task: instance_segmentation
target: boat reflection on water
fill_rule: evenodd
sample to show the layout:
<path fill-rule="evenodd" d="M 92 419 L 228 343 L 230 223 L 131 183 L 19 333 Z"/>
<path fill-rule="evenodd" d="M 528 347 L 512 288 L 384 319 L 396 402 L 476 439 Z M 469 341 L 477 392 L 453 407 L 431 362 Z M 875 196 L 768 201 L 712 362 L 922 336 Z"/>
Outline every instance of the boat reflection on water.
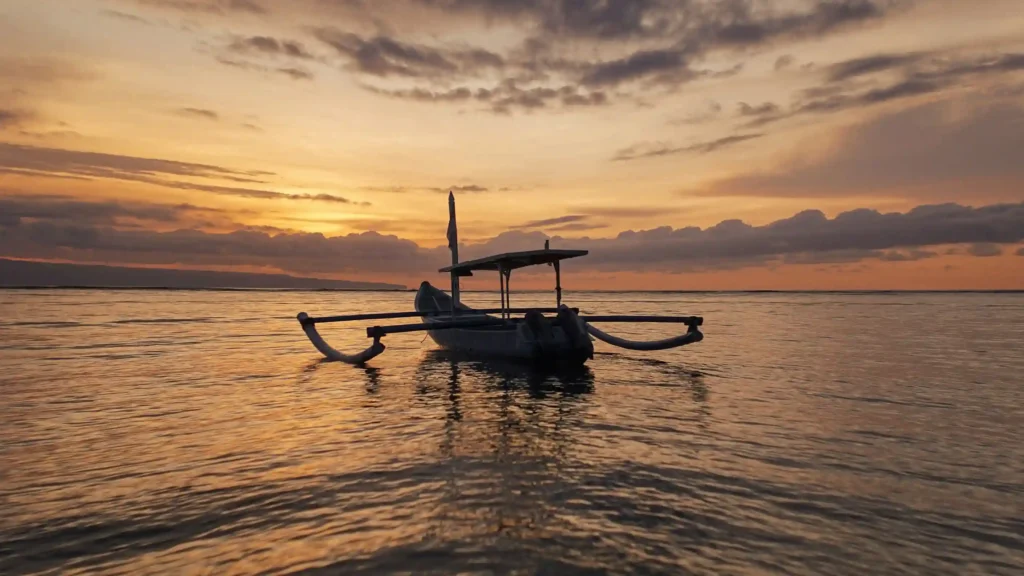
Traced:
<path fill-rule="evenodd" d="M 425 374 L 430 371 L 431 366 L 447 366 L 450 372 L 450 384 L 458 385 L 460 372 L 465 371 L 484 378 L 490 385 L 499 385 L 510 390 L 521 390 L 536 398 L 544 398 L 550 394 L 585 394 L 593 391 L 594 383 L 594 372 L 587 366 L 569 366 L 555 370 L 547 369 L 537 369 L 521 362 L 493 360 L 483 361 L 468 354 L 440 349 L 435 349 L 425 352 L 418 374 Z"/>
<path fill-rule="evenodd" d="M 520 365 L 473 361 L 439 350 L 426 353 L 416 371 L 416 392 L 423 397 L 445 405 L 443 434 L 437 447 L 443 488 L 425 537 L 444 548 L 457 542 L 460 549 L 500 555 L 494 560 L 504 565 L 517 562 L 513 555 L 530 549 L 529 543 L 548 538 L 573 491 L 571 487 L 577 466 L 575 455 L 586 432 L 586 413 L 594 386 L 594 374 L 585 365 L 565 372 L 538 372 Z"/>
<path fill-rule="evenodd" d="M 593 372 L 587 365 L 563 372 L 537 371 L 521 364 L 475 361 L 443 350 L 423 351 L 416 365 L 353 368 L 363 382 L 352 409 L 362 413 L 362 422 L 385 424 L 388 431 L 373 435 L 377 441 L 344 450 L 369 450 L 386 457 L 380 485 L 370 491 L 375 499 L 389 493 L 403 503 L 398 507 L 381 499 L 369 522 L 387 526 L 375 551 L 337 561 L 325 570 L 372 574 L 401 571 L 415 564 L 419 572 L 441 571 L 448 573 L 487 570 L 566 573 L 596 569 L 613 560 L 611 549 L 591 558 L 586 551 L 594 551 L 593 529 L 609 521 L 604 513 L 620 509 L 621 500 L 633 498 L 629 480 L 613 471 L 629 459 L 625 445 L 639 441 L 633 424 L 610 425 L 606 416 L 631 400 L 608 395 L 623 393 L 620 380 L 649 361 L 620 355 L 603 355 Z M 696 406 L 677 405 L 672 409 L 690 413 L 695 421 L 707 420 L 707 391 L 700 374 L 668 363 L 657 362 L 643 367 L 645 372 L 658 374 L 659 383 L 627 390 L 636 398 L 662 385 L 687 389 Z M 594 382 L 597 373 L 600 377 L 601 392 Z M 343 513 L 335 521 L 346 522 Z"/>

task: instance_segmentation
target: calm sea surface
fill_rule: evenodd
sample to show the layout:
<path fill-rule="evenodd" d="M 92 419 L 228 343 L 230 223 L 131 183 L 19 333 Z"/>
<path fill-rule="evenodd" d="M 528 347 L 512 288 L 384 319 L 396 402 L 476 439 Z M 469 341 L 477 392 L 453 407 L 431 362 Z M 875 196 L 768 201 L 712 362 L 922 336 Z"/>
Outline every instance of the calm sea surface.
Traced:
<path fill-rule="evenodd" d="M 548 376 L 444 357 L 422 333 L 386 337 L 387 351 L 365 368 L 321 362 L 293 316 L 411 309 L 413 293 L 70 291 L 0 291 L 0 573 L 310 573 L 749 574 L 1024 574 L 1024 294 L 568 294 L 566 300 L 588 312 L 705 315 L 705 342 L 666 353 L 627 353 L 597 342 L 598 353 L 582 374 Z M 366 347 L 364 324 L 324 326 L 327 340 L 346 352 Z M 671 325 L 607 325 L 611 333 L 651 338 L 676 332 Z M 549 304 L 547 294 L 521 294 L 512 305 Z M 496 305 L 497 294 L 467 294 L 469 304 Z"/>

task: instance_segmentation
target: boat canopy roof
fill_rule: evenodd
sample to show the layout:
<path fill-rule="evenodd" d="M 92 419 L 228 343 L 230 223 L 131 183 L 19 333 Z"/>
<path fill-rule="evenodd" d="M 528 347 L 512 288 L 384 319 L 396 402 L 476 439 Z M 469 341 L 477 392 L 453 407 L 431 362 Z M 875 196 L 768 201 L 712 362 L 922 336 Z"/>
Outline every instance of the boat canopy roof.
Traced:
<path fill-rule="evenodd" d="M 587 255 L 589 251 L 583 250 L 549 249 L 542 249 L 538 250 L 504 253 L 464 262 L 440 269 L 439 272 L 446 273 L 452 273 L 458 276 L 471 276 L 473 271 L 495 271 L 504 270 L 508 271 L 529 266 L 554 263 L 563 260 Z"/>

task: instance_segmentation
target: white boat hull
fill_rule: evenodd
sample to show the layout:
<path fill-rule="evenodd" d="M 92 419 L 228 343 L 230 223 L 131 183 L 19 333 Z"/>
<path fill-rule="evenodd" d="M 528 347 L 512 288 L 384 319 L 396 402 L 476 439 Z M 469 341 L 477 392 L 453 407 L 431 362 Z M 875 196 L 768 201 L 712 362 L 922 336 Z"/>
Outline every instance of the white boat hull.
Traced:
<path fill-rule="evenodd" d="M 575 338 L 560 326 L 550 326 L 546 335 L 540 335 L 523 321 L 511 326 L 491 326 L 437 330 L 428 330 L 428 335 L 442 349 L 476 356 L 507 359 L 535 363 L 565 365 L 581 365 L 593 356 L 593 345 L 586 333 L 586 326 L 573 314 L 566 309 L 579 328 Z M 451 296 L 423 281 L 416 296 L 415 307 L 417 312 L 447 312 L 451 310 Z M 460 304 L 457 308 L 459 319 L 494 317 L 476 313 L 470 308 Z M 427 324 L 445 321 L 451 318 L 423 315 L 422 320 Z"/>

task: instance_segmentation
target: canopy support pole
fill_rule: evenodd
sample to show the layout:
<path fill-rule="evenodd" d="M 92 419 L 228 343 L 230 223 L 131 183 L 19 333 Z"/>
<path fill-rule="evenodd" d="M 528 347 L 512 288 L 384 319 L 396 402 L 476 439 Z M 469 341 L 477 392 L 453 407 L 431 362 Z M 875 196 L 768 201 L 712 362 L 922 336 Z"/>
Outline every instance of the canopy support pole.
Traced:
<path fill-rule="evenodd" d="M 562 289 L 560 279 L 560 262 L 554 262 L 554 267 L 556 279 L 556 307 L 561 305 L 562 297 Z"/>
<path fill-rule="evenodd" d="M 503 273 L 499 269 L 499 281 L 500 303 L 500 312 L 503 319 L 506 317 L 505 288 L 504 283 L 504 277 Z"/>
<path fill-rule="evenodd" d="M 510 282 L 511 270 L 504 270 L 503 272 L 505 279 L 505 307 L 507 311 L 511 308 L 510 299 Z M 507 315 L 508 318 L 511 318 L 511 314 L 510 311 Z"/>

